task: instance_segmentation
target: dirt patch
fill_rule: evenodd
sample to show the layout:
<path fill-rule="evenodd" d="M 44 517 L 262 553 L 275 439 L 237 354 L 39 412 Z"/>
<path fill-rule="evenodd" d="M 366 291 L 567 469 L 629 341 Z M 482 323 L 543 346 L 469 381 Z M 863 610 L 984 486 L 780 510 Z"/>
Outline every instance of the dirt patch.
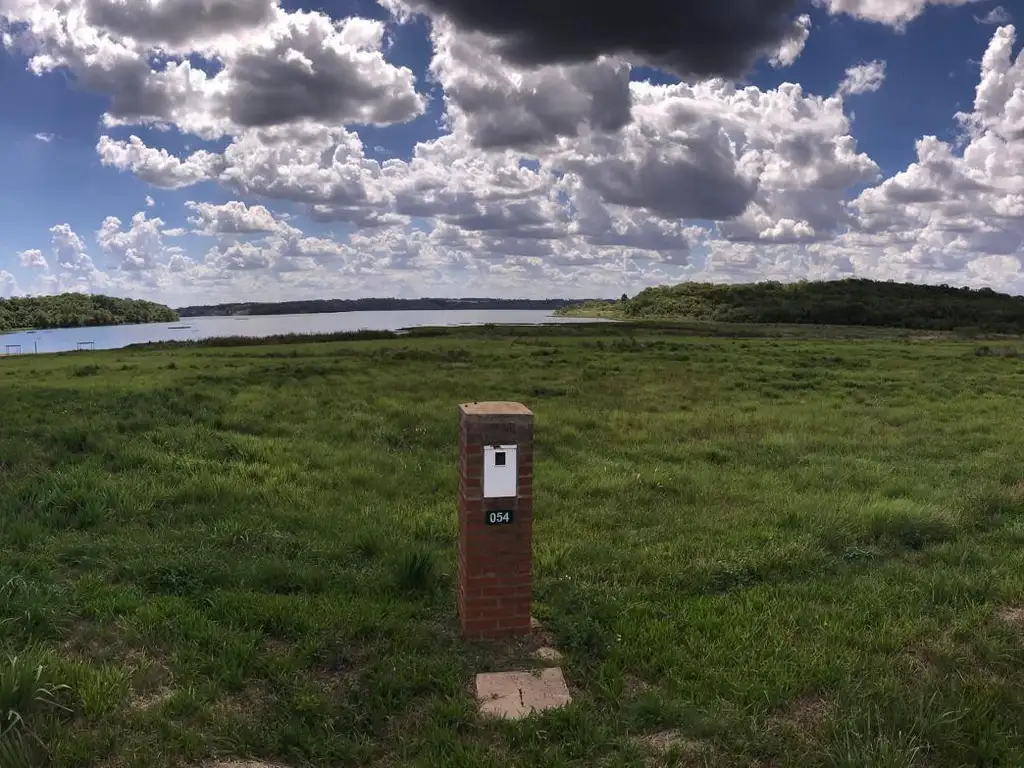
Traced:
<path fill-rule="evenodd" d="M 1004 623 L 1017 630 L 1024 630 L 1024 606 L 1004 606 L 998 612 L 998 618 Z"/>
<path fill-rule="evenodd" d="M 119 642 L 118 633 L 113 628 L 86 621 L 78 621 L 70 628 L 68 635 L 61 643 L 60 648 L 63 654 L 89 661 L 121 661 L 125 650 Z"/>
<path fill-rule="evenodd" d="M 357 670 L 334 672 L 329 672 L 317 669 L 312 671 L 308 679 L 330 699 L 334 700 L 350 698 L 359 686 L 360 677 Z"/>
<path fill-rule="evenodd" d="M 917 679 L 941 678 L 950 674 L 969 675 L 995 687 L 1006 684 L 1005 670 L 999 665 L 986 660 L 970 643 L 956 638 L 952 632 L 946 630 L 927 643 L 920 642 L 897 656 Z M 1002 617 L 1002 610 L 996 614 L 1011 629 L 1024 635 L 1024 609 L 1011 607 L 1009 615 Z"/>
<path fill-rule="evenodd" d="M 144 649 L 123 645 L 116 628 L 83 621 L 75 624 L 61 645 L 61 652 L 67 657 L 93 664 L 119 665 L 125 669 L 134 692 L 128 703 L 130 708 L 137 711 L 144 711 L 156 708 L 175 694 L 171 684 L 171 673 L 162 661 L 153 657 Z"/>
<path fill-rule="evenodd" d="M 833 708 L 833 703 L 825 699 L 808 697 L 797 701 L 788 713 L 790 722 L 802 727 L 816 727 L 826 720 Z"/>
<path fill-rule="evenodd" d="M 121 656 L 120 663 L 130 671 L 133 688 L 138 691 L 142 692 L 164 686 L 168 684 L 172 676 L 170 671 L 164 663 L 159 660 L 146 656 L 144 652 L 129 650 Z"/>
<path fill-rule="evenodd" d="M 268 637 L 263 639 L 263 649 L 275 656 L 286 656 L 290 654 L 294 646 L 293 643 L 274 637 Z"/>
<path fill-rule="evenodd" d="M 547 646 L 543 646 L 534 653 L 535 658 L 547 662 L 557 662 L 563 660 L 563 654 L 555 648 Z"/>
<path fill-rule="evenodd" d="M 659 756 L 664 756 L 670 754 L 677 754 L 685 760 L 697 760 L 711 757 L 715 752 L 714 746 L 708 742 L 689 738 L 674 730 L 667 730 L 636 738 L 634 742 L 639 746 Z"/>
<path fill-rule="evenodd" d="M 212 707 L 217 713 L 233 717 L 242 717 L 250 719 L 267 709 L 267 705 L 270 695 L 261 685 L 252 685 L 235 694 L 222 697 Z"/>
<path fill-rule="evenodd" d="M 117 627 L 102 625 L 86 621 L 78 621 L 71 627 L 66 638 L 59 644 L 62 654 L 73 659 L 95 663 L 119 664 L 129 669 L 133 676 L 160 678 L 165 677 L 168 671 L 159 656 L 154 656 L 150 649 L 137 647 L 127 643 Z"/>
<path fill-rule="evenodd" d="M 902 664 L 906 666 L 915 677 L 924 677 L 933 675 L 936 671 L 936 667 L 931 653 L 929 649 L 924 647 L 919 648 L 915 647 L 903 652 L 899 654 L 899 659 Z"/>
<path fill-rule="evenodd" d="M 332 698 L 348 696 L 359 683 L 361 673 L 368 665 L 362 650 L 340 642 L 327 644 L 318 649 L 313 663 L 304 674 L 308 674 L 311 681 Z"/>
<path fill-rule="evenodd" d="M 802 737 L 807 737 L 817 731 L 834 709 L 834 703 L 824 698 L 807 696 L 798 698 L 779 711 L 769 717 L 766 724 L 769 731 L 782 729 L 791 731 Z"/>
<path fill-rule="evenodd" d="M 157 708 L 174 696 L 175 692 L 172 688 L 161 688 L 156 690 L 134 696 L 129 702 L 129 706 L 136 711 L 149 711 Z"/>
<path fill-rule="evenodd" d="M 649 692 L 653 688 L 650 684 L 638 677 L 626 674 L 623 678 L 623 693 L 627 698 L 634 699 L 638 698 Z"/>

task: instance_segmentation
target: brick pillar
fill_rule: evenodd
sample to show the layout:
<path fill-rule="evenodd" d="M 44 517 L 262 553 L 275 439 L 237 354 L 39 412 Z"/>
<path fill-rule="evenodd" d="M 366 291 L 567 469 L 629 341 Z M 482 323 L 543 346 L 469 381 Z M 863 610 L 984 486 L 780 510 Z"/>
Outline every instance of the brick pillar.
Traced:
<path fill-rule="evenodd" d="M 458 610 L 464 635 L 470 638 L 494 638 L 526 634 L 531 631 L 532 491 L 533 413 L 519 403 L 490 402 L 460 405 L 459 524 Z M 488 465 L 485 483 L 485 461 Z"/>

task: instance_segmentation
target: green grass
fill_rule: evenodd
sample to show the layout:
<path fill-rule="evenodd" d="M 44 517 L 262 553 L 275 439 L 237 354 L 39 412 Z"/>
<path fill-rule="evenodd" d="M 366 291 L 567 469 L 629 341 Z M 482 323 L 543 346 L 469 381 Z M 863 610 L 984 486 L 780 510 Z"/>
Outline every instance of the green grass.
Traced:
<path fill-rule="evenodd" d="M 844 339 L 833 329 L 784 331 L 609 325 L 523 329 L 463 329 L 423 336 L 255 346 L 189 347 L 0 359 L 0 766 L 192 767 L 237 756 L 291 766 L 634 766 L 1011 766 L 1024 764 L 1024 436 L 1019 417 L 1024 368 L 1014 342 L 970 342 L 899 335 Z M 529 642 L 467 643 L 459 637 L 455 606 L 457 402 L 484 399 L 520 400 L 535 410 L 535 612 L 549 635 Z M 479 720 L 470 689 L 475 672 L 532 666 L 531 647 L 540 640 L 562 649 L 572 706 L 520 724 Z"/>

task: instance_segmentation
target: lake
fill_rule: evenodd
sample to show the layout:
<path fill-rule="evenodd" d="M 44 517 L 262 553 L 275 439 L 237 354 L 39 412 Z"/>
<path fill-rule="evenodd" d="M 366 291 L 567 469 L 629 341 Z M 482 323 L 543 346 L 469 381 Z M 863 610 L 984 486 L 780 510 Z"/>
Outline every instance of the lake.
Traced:
<path fill-rule="evenodd" d="M 410 310 L 406 311 L 371 311 L 313 314 L 235 317 L 186 317 L 177 322 L 29 331 L 0 334 L 0 355 L 18 353 L 17 344 L 22 354 L 64 352 L 82 348 L 115 349 L 138 343 L 165 341 L 181 341 L 234 336 L 263 337 L 282 334 L 325 333 L 365 330 L 397 330 L 416 327 L 496 324 L 531 325 L 554 323 L 595 322 L 589 319 L 554 317 L 551 310 Z"/>

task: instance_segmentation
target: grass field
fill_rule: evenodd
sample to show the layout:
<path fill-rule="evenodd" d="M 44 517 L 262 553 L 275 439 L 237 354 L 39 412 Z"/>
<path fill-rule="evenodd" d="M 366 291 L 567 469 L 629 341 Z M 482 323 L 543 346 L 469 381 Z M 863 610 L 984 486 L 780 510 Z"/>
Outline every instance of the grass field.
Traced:
<path fill-rule="evenodd" d="M 1024 364 L 1013 342 L 820 338 L 720 338 L 665 327 L 583 326 L 531 330 L 461 329 L 433 337 L 256 346 L 114 351 L 0 359 L 0 766 L 204 766 L 242 758 L 295 766 L 1016 766 L 1024 764 Z M 520 642 L 466 644 L 460 639 L 454 605 L 457 403 L 485 399 L 521 400 L 536 412 L 534 609 L 547 635 Z M 575 702 L 567 709 L 516 724 L 479 720 L 470 688 L 475 672 L 536 666 L 529 653 L 539 641 L 558 646 Z"/>

